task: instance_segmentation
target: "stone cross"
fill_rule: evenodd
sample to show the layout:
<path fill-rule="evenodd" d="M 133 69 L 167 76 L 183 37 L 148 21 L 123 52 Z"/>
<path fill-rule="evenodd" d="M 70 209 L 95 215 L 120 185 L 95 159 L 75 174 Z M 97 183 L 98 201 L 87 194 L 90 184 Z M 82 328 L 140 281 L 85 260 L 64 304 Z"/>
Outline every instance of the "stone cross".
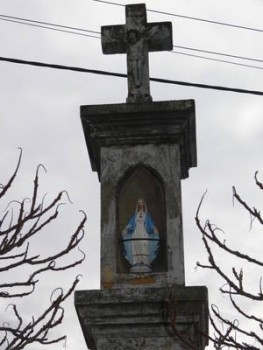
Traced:
<path fill-rule="evenodd" d="M 170 50 L 172 50 L 172 26 L 171 22 L 147 23 L 145 4 L 137 4 L 133 5 L 126 5 L 126 25 L 120 25 L 105 26 L 101 27 L 102 49 L 104 54 L 108 54 L 127 53 L 128 91 L 127 103 L 135 103 L 148 102 L 152 101 L 150 93 L 148 56 L 148 52 Z"/>

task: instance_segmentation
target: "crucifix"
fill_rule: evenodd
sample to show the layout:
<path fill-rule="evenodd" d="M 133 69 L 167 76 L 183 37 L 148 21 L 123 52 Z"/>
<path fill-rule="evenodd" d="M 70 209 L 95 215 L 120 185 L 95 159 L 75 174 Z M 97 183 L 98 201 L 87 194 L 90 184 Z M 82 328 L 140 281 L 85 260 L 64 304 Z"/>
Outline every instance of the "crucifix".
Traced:
<path fill-rule="evenodd" d="M 172 26 L 171 22 L 158 22 L 147 23 L 145 4 L 137 4 L 133 5 L 126 5 L 126 25 L 101 26 L 102 48 L 104 54 L 108 54 L 127 53 L 127 59 L 128 91 L 127 103 L 132 103 L 151 102 L 152 100 L 150 93 L 149 73 L 148 52 L 172 50 Z"/>

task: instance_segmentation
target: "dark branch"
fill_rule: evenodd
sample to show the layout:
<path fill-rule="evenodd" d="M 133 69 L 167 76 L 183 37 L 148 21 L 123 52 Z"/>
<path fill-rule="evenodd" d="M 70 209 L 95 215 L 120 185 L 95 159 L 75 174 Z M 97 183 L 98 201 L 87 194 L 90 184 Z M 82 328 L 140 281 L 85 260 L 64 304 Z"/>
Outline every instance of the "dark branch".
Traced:
<path fill-rule="evenodd" d="M 47 205 L 44 202 L 45 195 L 40 201 L 38 196 L 39 184 L 39 173 L 40 167 L 44 168 L 41 164 L 37 169 L 34 177 L 32 198 L 25 198 L 22 202 L 11 200 L 0 219 L 0 272 L 8 272 L 22 267 L 25 273 L 20 280 L 5 281 L 1 278 L 0 285 L 0 298 L 6 299 L 12 299 L 26 297 L 35 292 L 36 286 L 42 275 L 51 272 L 65 271 L 78 265 L 84 260 L 85 255 L 79 247 L 79 245 L 84 235 L 84 227 L 86 220 L 86 215 L 82 211 L 83 217 L 73 233 L 71 235 L 65 247 L 52 254 L 44 256 L 31 252 L 31 239 L 37 237 L 40 233 L 44 234 L 43 229 L 49 226 L 52 222 L 56 220 L 60 212 L 59 208 L 63 204 L 62 199 L 64 192 L 70 202 L 71 202 L 66 191 L 59 192 Z M 72 294 L 79 280 L 77 276 L 69 289 L 64 293 L 62 289 L 57 289 L 52 294 L 50 305 L 38 315 L 33 317 L 30 322 L 26 322 L 17 305 L 13 304 L 11 306 L 15 322 L 9 323 L 3 323 L 0 327 L 0 348 L 6 350 L 23 350 L 27 345 L 36 344 L 44 345 L 57 343 L 66 340 L 66 336 L 58 337 L 52 337 L 51 331 L 63 322 L 64 315 L 63 302 Z M 20 150 L 20 156 L 15 170 L 6 185 L 0 185 L 0 198 L 4 197 L 13 184 L 21 162 L 22 150 Z M 63 263 L 62 258 L 67 256 L 75 250 L 79 251 L 81 255 L 78 259 Z M 18 208 L 14 208 L 14 204 L 18 204 Z"/>
<path fill-rule="evenodd" d="M 219 229 L 208 220 L 205 221 L 205 224 L 201 224 L 199 217 L 200 209 L 204 199 L 203 195 L 197 210 L 195 219 L 197 227 L 202 234 L 202 238 L 208 257 L 208 263 L 204 264 L 198 262 L 197 266 L 215 271 L 224 281 L 224 286 L 220 287 L 221 292 L 228 295 L 231 303 L 237 315 L 236 319 L 229 319 L 223 315 L 219 309 L 215 306 L 211 307 L 212 311 L 210 318 L 210 322 L 213 329 L 213 334 L 208 335 L 209 339 L 213 342 L 214 348 L 218 350 L 228 349 L 251 350 L 259 350 L 263 348 L 263 337 L 262 333 L 263 327 L 263 319 L 251 313 L 246 312 L 242 306 L 242 300 L 248 300 L 250 305 L 254 302 L 263 301 L 261 277 L 259 281 L 259 291 L 252 293 L 247 290 L 244 285 L 244 269 L 232 267 L 232 272 L 226 273 L 221 264 L 223 252 L 234 258 L 239 262 L 243 260 L 249 263 L 253 266 L 261 268 L 263 265 L 263 261 L 254 257 L 247 253 L 245 254 L 237 250 L 232 249 L 223 241 L 218 236 Z M 233 198 L 244 208 L 251 218 L 251 225 L 255 219 L 263 226 L 263 221 L 260 211 L 256 208 L 251 206 L 239 195 L 233 186 Z M 241 320 L 251 321 L 252 325 L 258 327 L 255 331 L 248 328 L 247 324 L 241 326 Z M 256 186 L 263 191 L 263 184 L 258 180 L 256 171 L 255 176 Z"/>

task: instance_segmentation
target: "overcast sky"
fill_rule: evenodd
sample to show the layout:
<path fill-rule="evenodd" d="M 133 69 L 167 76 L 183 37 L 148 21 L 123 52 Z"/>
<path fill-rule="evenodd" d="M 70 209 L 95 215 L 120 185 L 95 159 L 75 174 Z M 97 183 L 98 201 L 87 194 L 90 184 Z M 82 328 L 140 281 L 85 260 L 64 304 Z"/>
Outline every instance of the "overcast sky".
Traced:
<path fill-rule="evenodd" d="M 0 143 L 1 147 L 0 168 L 0 182 L 4 182 L 15 166 L 19 154 L 17 147 L 23 147 L 23 159 L 19 175 L 12 194 L 14 198 L 22 198 L 29 195 L 36 166 L 43 162 L 49 173 L 41 172 L 41 191 L 48 192 L 50 196 L 63 189 L 68 191 L 74 204 L 62 210 L 59 229 L 52 228 L 51 236 L 39 240 L 47 251 L 70 233 L 81 217 L 78 210 L 83 209 L 87 214 L 86 236 L 81 247 L 88 256 L 83 266 L 55 280 L 59 285 L 68 286 L 75 274 L 83 274 L 79 289 L 99 289 L 100 189 L 97 174 L 92 173 L 80 121 L 79 109 L 81 105 L 124 103 L 127 95 L 127 84 L 126 79 L 20 65 L 0 61 Z M 189 99 L 195 99 L 196 111 L 198 167 L 190 170 L 190 177 L 182 182 L 182 190 L 185 248 L 186 285 L 210 285 L 210 302 L 222 303 L 222 297 L 216 292 L 221 283 L 206 272 L 195 269 L 195 261 L 206 261 L 200 235 L 194 223 L 194 215 L 202 194 L 208 189 L 208 194 L 200 214 L 204 219 L 210 217 L 212 221 L 225 230 L 225 237 L 235 248 L 248 249 L 259 255 L 262 251 L 262 233 L 256 226 L 249 232 L 249 218 L 236 206 L 232 207 L 231 188 L 234 183 L 243 195 L 254 205 L 261 206 L 262 202 L 253 184 L 253 174 L 258 169 L 263 179 L 262 151 L 263 147 L 263 96 L 258 96 L 208 90 L 157 83 L 151 83 L 151 93 L 154 101 Z M 0 19 L 1 47 L 0 56 L 71 66 L 126 73 L 126 55 L 102 55 L 100 39 L 66 33 L 4 21 Z M 150 73 L 152 77 L 263 91 L 263 63 L 236 59 L 174 48 L 176 52 L 187 53 L 261 67 L 257 69 L 167 52 L 150 54 Z M 89 0 L 0 0 L 0 14 L 97 31 L 101 25 L 121 24 L 125 22 L 125 8 Z M 173 45 L 182 46 L 263 60 L 263 33 L 203 22 L 156 13 L 148 12 L 148 21 L 173 21 Z M 262 29 L 263 2 L 259 0 L 164 0 L 146 0 L 146 8 L 177 14 Z M 68 334 L 68 350 L 86 350 L 71 298 L 67 305 L 65 323 L 58 332 Z M 56 285 L 46 280 L 40 292 L 43 303 L 49 301 L 50 292 Z M 24 304 L 24 308 L 33 313 L 37 304 Z M 124 4 L 137 2 L 120 0 Z M 62 343 L 55 348 L 62 349 Z"/>

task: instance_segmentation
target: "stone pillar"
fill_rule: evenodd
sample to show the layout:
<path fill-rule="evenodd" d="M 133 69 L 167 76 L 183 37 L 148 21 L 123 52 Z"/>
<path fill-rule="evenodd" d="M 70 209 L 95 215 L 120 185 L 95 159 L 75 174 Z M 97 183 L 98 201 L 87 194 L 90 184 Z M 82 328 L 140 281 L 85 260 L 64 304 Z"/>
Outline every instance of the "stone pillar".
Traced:
<path fill-rule="evenodd" d="M 174 286 L 174 287 L 118 289 L 112 289 L 96 291 L 77 291 L 75 301 L 83 332 L 89 349 L 104 350 L 187 350 L 202 350 L 206 345 L 206 337 L 202 335 L 206 333 L 208 329 L 207 320 L 207 289 L 203 287 L 193 287 Z"/>
<path fill-rule="evenodd" d="M 207 291 L 205 287 L 185 287 L 181 192 L 181 179 L 188 177 L 188 169 L 196 165 L 195 106 L 193 100 L 179 101 L 153 102 L 145 104 L 118 104 L 81 107 L 81 117 L 92 169 L 97 172 L 101 183 L 101 289 L 96 291 L 77 291 L 75 295 L 75 305 L 88 347 L 93 350 L 144 349 L 158 350 L 165 349 L 177 350 L 184 349 L 204 349 L 207 340 L 205 336 L 208 332 L 207 319 Z M 149 269 L 145 270 L 135 269 L 127 258 L 127 252 L 124 248 L 123 233 L 130 215 L 134 210 L 134 201 L 143 197 L 158 232 L 158 249 Z"/>

